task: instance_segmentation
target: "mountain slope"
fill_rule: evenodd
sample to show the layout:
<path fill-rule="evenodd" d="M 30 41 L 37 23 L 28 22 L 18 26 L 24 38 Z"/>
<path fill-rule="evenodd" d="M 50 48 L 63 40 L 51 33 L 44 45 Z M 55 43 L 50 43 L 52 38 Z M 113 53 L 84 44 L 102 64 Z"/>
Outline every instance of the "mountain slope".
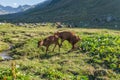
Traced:
<path fill-rule="evenodd" d="M 110 21 L 110 23 L 115 25 L 116 24 L 114 23 L 119 24 L 115 22 L 119 22 L 120 18 L 119 20 L 120 14 L 120 10 L 119 6 L 120 8 L 119 2 L 120 4 L 120 0 L 113 0 L 115 1 L 111 0 L 52 0 L 46 7 L 42 8 L 42 9 L 38 6 L 28 11 L 29 12 L 22 13 L 22 15 L 17 17 L 18 16 L 14 17 L 17 19 L 13 20 L 14 23 L 15 21 L 17 22 L 26 20 L 24 21 L 29 22 L 58 22 L 56 21 L 71 23 L 71 22 L 79 25 L 84 25 L 82 24 L 87 25 L 91 24 L 94 25 L 94 24 L 103 25 L 108 24 Z"/>

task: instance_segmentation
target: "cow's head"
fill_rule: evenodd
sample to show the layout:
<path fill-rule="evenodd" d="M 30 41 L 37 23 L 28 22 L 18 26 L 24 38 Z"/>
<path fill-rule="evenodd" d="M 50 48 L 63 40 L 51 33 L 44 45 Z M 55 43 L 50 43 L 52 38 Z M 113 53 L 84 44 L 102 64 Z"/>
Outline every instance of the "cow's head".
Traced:
<path fill-rule="evenodd" d="M 44 42 L 45 41 L 38 41 L 38 47 L 42 46 Z"/>

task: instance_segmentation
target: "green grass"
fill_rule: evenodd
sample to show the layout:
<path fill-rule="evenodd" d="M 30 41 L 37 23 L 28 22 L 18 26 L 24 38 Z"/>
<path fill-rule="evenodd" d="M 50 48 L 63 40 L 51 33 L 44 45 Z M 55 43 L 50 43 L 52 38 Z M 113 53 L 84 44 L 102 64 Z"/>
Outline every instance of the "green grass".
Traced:
<path fill-rule="evenodd" d="M 115 80 L 119 80 L 120 76 L 120 58 L 119 60 L 120 54 L 120 31 L 115 30 L 99 29 L 93 29 L 75 28 L 71 28 L 71 29 L 67 28 L 55 29 L 57 28 L 52 28 L 51 24 L 48 25 L 44 27 L 41 26 L 33 28 L 28 28 L 15 26 L 13 27 L 9 25 L 11 24 L 6 24 L 2 26 L 0 26 L 0 40 L 6 44 L 8 44 L 8 43 L 13 45 L 13 47 L 9 52 L 9 54 L 15 59 L 13 60 L 0 62 L 1 66 L 0 67 L 0 79 L 2 79 L 6 77 L 8 80 L 12 80 L 10 79 L 13 78 L 13 74 L 11 72 L 11 63 L 14 62 L 16 63 L 16 68 L 15 66 L 17 78 L 16 80 L 33 80 L 31 79 L 38 80 L 92 80 L 96 79 L 105 80 L 110 79 Z M 71 52 L 67 52 L 71 49 L 71 44 L 70 44 L 66 41 L 64 42 L 60 52 L 58 51 L 58 47 L 56 47 L 55 51 L 51 52 L 54 45 L 51 45 L 48 54 L 45 54 L 45 47 L 43 47 L 37 48 L 37 42 L 59 30 L 62 30 L 73 31 L 83 40 L 79 42 L 78 41 L 77 46 L 82 49 L 77 49 Z"/>
<path fill-rule="evenodd" d="M 9 48 L 9 45 L 7 43 L 0 41 L 0 52 Z"/>

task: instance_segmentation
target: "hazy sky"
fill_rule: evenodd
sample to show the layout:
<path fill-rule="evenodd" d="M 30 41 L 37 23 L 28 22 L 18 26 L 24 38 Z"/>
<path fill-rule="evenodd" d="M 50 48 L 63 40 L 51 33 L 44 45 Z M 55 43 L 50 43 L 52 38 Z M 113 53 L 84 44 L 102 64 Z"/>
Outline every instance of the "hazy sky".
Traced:
<path fill-rule="evenodd" d="M 27 4 L 31 5 L 39 3 L 44 1 L 46 0 L 0 0 L 0 4 L 6 6 L 10 6 L 17 7 L 19 5 L 23 5 Z"/>

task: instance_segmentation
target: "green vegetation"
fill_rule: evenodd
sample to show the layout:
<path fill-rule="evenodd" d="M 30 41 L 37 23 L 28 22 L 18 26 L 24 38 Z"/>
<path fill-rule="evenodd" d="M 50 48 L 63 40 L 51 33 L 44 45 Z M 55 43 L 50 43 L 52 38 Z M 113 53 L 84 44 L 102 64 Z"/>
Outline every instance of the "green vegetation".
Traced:
<path fill-rule="evenodd" d="M 4 50 L 6 50 L 10 47 L 9 46 L 7 43 L 0 41 L 0 52 Z"/>
<path fill-rule="evenodd" d="M 4 43 L 5 44 L 10 44 L 14 47 L 9 51 L 9 55 L 15 59 L 13 60 L 4 61 L 0 62 L 0 80 L 2 80 L 6 78 L 8 80 L 16 79 L 17 80 L 96 80 L 110 80 L 108 79 L 115 80 L 119 80 L 120 78 L 120 31 L 115 30 L 99 29 L 94 29 L 74 28 L 63 28 L 59 29 L 53 28 L 51 23 L 49 23 L 45 26 L 39 26 L 31 28 L 15 26 L 11 26 L 11 24 L 0 25 L 0 42 Z M 55 52 L 51 52 L 53 45 L 51 45 L 51 47 L 48 53 L 49 54 L 45 54 L 45 47 L 43 47 L 37 48 L 37 42 L 52 34 L 59 30 L 75 31 L 78 36 L 83 40 L 79 42 L 78 41 L 77 46 L 80 48 L 70 52 L 67 52 L 71 49 L 71 45 L 66 41 L 64 42 L 60 52 L 58 50 L 58 46 L 55 50 Z M 13 65 L 11 64 L 16 63 Z"/>
<path fill-rule="evenodd" d="M 119 65 L 120 59 L 119 61 L 120 51 L 119 53 L 120 49 L 120 37 L 115 35 L 105 34 L 96 34 L 98 35 L 90 36 L 89 36 L 84 39 L 83 37 L 83 41 L 81 47 L 83 51 L 83 52 L 87 52 L 90 56 L 91 57 L 92 57 L 90 61 L 88 62 L 96 63 L 102 66 L 115 70 L 116 70 L 120 67 L 118 67 Z"/>

